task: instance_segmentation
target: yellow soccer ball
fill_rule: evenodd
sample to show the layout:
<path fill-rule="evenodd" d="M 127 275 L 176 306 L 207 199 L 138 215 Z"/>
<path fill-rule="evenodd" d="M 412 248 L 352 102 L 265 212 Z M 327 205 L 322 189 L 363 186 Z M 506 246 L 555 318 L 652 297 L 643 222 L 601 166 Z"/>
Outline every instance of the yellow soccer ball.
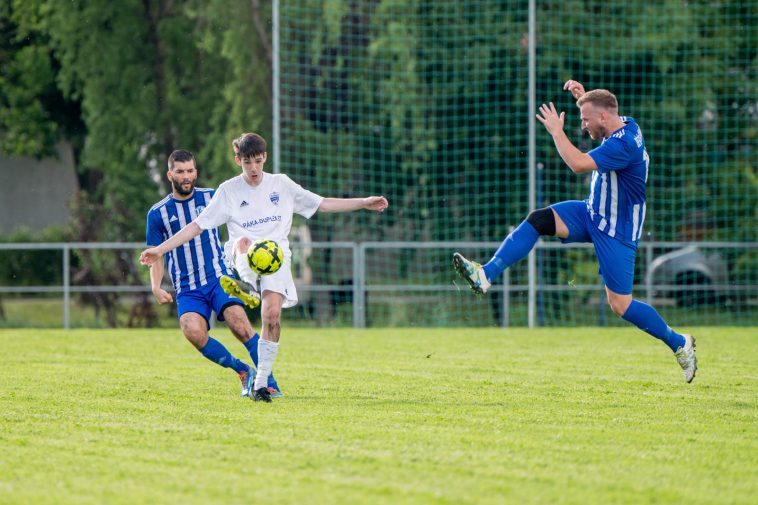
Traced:
<path fill-rule="evenodd" d="M 248 263 L 251 269 L 256 273 L 260 275 L 269 275 L 274 273 L 279 270 L 283 262 L 283 251 L 275 241 L 266 239 L 262 239 L 254 242 L 248 251 L 247 256 Z"/>

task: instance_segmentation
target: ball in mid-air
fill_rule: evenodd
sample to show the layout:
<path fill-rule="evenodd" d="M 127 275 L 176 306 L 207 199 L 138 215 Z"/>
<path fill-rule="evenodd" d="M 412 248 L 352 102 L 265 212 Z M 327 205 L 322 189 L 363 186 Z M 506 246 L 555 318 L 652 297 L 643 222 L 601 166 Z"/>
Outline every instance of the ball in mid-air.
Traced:
<path fill-rule="evenodd" d="M 247 256 L 249 266 L 254 272 L 260 275 L 269 275 L 274 273 L 279 270 L 283 262 L 283 251 L 275 241 L 266 239 L 262 239 L 254 242 L 248 251 Z"/>

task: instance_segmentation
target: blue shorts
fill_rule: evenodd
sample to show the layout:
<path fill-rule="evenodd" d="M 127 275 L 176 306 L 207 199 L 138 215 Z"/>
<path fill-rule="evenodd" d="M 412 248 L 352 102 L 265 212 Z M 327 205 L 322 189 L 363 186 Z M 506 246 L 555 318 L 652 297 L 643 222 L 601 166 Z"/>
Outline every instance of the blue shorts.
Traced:
<path fill-rule="evenodd" d="M 551 208 L 558 214 L 569 230 L 569 238 L 561 239 L 562 243 L 583 242 L 589 242 L 593 243 L 599 266 L 599 273 L 606 286 L 614 293 L 623 295 L 632 294 L 636 248 L 602 232 L 595 226 L 590 217 L 586 202 L 582 201 L 566 201 L 551 205 Z"/>
<path fill-rule="evenodd" d="M 224 321 L 223 312 L 225 308 L 231 305 L 244 305 L 242 301 L 235 297 L 228 295 L 222 288 L 218 278 L 210 279 L 206 286 L 201 286 L 193 290 L 183 290 L 176 296 L 178 317 L 180 318 L 184 313 L 195 312 L 202 316 L 209 322 L 212 311 L 216 313 L 218 321 Z"/>

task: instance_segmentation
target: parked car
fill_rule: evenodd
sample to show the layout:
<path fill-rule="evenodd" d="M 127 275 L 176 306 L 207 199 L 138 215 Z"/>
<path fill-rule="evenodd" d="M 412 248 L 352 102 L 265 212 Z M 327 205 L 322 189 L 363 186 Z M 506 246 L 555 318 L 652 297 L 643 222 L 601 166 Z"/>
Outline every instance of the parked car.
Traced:
<path fill-rule="evenodd" d="M 724 300 L 725 294 L 717 289 L 719 285 L 727 285 L 729 281 L 728 266 L 720 253 L 714 250 L 703 250 L 693 245 L 678 249 L 655 258 L 651 263 L 650 268 L 646 275 L 646 281 L 654 287 L 654 296 L 661 297 L 674 298 L 679 306 L 686 306 L 716 304 Z"/>

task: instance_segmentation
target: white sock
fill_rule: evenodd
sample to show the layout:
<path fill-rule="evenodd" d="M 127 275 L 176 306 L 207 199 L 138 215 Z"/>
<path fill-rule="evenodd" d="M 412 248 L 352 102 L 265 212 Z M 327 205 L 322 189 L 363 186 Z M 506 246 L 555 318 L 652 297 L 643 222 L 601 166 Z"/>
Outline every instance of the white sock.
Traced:
<path fill-rule="evenodd" d="M 260 338 L 258 345 L 258 367 L 254 385 L 254 391 L 267 386 L 268 382 L 268 378 L 271 373 L 278 351 L 279 343 L 270 341 Z"/>

